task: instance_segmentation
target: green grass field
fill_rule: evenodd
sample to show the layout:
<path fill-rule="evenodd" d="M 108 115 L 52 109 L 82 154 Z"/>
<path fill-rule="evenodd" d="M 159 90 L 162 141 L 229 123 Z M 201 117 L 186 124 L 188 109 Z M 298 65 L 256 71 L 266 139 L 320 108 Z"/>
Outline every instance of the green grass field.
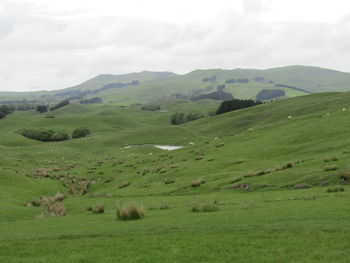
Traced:
<path fill-rule="evenodd" d="M 163 105 L 164 112 L 141 111 L 138 107 L 119 108 L 113 105 L 69 105 L 51 113 L 15 112 L 0 121 L 0 262 L 348 262 L 350 231 L 349 183 L 350 147 L 349 126 L 350 110 L 350 93 L 322 93 L 282 100 L 199 120 L 176 126 L 170 126 L 170 117 L 175 111 L 206 113 L 215 111 L 219 102 L 202 101 L 179 104 L 171 103 Z M 15 132 L 22 128 L 47 128 L 70 133 L 79 126 L 88 126 L 93 134 L 89 137 L 60 142 L 42 142 L 30 140 Z M 54 196 L 58 191 L 67 196 L 62 202 L 66 210 L 66 216 L 38 218 L 44 208 L 25 205 L 44 196 Z M 141 220 L 121 221 L 116 219 L 117 204 L 136 204 L 142 206 L 145 216 Z M 185 147 L 174 151 L 166 151 L 155 148 L 152 144 L 180 145 Z M 104 202 L 105 210 L 104 214 L 93 214 L 85 208 Z M 86 181 L 91 182 L 86 193 L 73 194 L 72 188 L 76 190 Z M 208 212 L 192 212 L 193 207 L 210 207 Z M 190 185 L 199 180 L 203 183 L 196 187 Z M 326 192 L 337 187 L 345 191 Z M 52 114 L 56 118 L 44 118 Z M 120 188 L 126 181 L 128 186 Z"/>

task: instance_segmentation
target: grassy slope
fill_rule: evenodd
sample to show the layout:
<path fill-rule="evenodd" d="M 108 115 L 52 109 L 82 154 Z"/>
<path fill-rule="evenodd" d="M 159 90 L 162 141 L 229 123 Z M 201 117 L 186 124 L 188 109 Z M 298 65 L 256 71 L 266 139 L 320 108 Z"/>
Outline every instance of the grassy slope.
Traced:
<path fill-rule="evenodd" d="M 276 262 L 347 262 L 348 242 L 350 235 L 350 212 L 347 205 L 350 199 L 348 185 L 344 193 L 325 193 L 325 187 L 316 186 L 321 181 L 327 181 L 332 185 L 339 182 L 339 175 L 348 169 L 349 157 L 342 151 L 350 149 L 348 126 L 350 93 L 326 93 L 300 97 L 276 102 L 200 120 L 175 127 L 169 126 L 169 118 L 172 112 L 180 109 L 178 105 L 168 105 L 169 112 L 144 112 L 134 108 L 121 109 L 106 105 L 92 106 L 71 105 L 52 113 L 57 117 L 49 120 L 42 115 L 32 112 L 14 114 L 1 121 L 0 149 L 4 157 L 0 161 L 0 204 L 2 208 L 0 216 L 0 260 L 4 262 L 114 262 L 118 260 L 125 262 L 232 262 Z M 57 191 L 67 192 L 58 181 L 51 179 L 31 179 L 24 176 L 41 167 L 55 167 L 76 162 L 75 167 L 67 171 L 59 171 L 53 174 L 67 173 L 94 178 L 95 182 L 84 197 L 70 197 L 64 201 L 68 215 L 61 218 L 33 219 L 42 209 L 21 205 L 42 195 L 53 194 Z M 25 139 L 14 133 L 20 127 L 48 127 L 69 132 L 79 125 L 91 126 L 93 137 L 58 143 L 41 143 Z M 142 204 L 146 210 L 146 219 L 133 222 L 115 222 L 115 205 L 117 200 L 127 203 L 134 202 Z M 192 213 L 188 211 L 193 202 L 207 202 L 217 200 L 220 210 L 212 213 Z M 123 145 L 153 143 L 187 145 L 182 149 L 167 153 L 149 146 L 134 146 L 124 150 Z M 286 163 L 302 160 L 291 168 L 260 176 L 243 177 L 248 174 L 277 167 Z M 101 201 L 106 203 L 106 213 L 102 215 L 93 215 L 85 211 L 85 207 Z M 251 186 L 248 192 L 230 189 L 230 179 L 244 177 L 239 183 L 246 183 Z M 191 181 L 198 178 L 204 178 L 207 182 L 198 188 L 187 187 Z M 293 190 L 292 186 L 298 183 L 306 183 L 313 187 L 303 190 Z M 180 105 L 190 111 L 203 105 L 198 103 Z M 117 185 L 126 180 L 132 183 L 129 187 L 118 189 Z M 111 198 L 92 198 L 91 194 L 111 194 Z M 168 210 L 149 210 L 163 204 L 171 206 Z M 323 159 L 338 156 L 338 161 L 326 164 Z M 326 172 L 324 168 L 331 165 L 337 166 L 339 170 Z M 166 185 L 162 182 L 166 178 L 175 178 L 175 183 Z M 164 173 L 155 173 L 154 169 L 162 165 Z M 151 173 L 141 176 L 144 169 L 149 169 Z M 245 159 L 244 163 L 234 164 L 237 159 Z M 125 162 L 116 165 L 116 160 Z M 194 159 L 202 155 L 201 161 Z"/>
<path fill-rule="evenodd" d="M 250 82 L 246 84 L 231 84 L 227 85 L 226 91 L 230 92 L 236 97 L 242 99 L 254 98 L 259 91 L 263 89 L 280 89 L 285 90 L 287 97 L 291 97 L 303 95 L 306 93 L 286 88 L 278 88 L 273 84 L 256 82 L 252 80 L 255 77 L 263 77 L 276 83 L 291 85 L 315 93 L 329 91 L 345 91 L 349 90 L 350 74 L 327 69 L 305 66 L 286 66 L 288 67 L 275 68 L 263 70 L 245 69 L 224 70 L 220 69 L 196 70 L 184 75 L 177 75 L 173 73 L 163 72 L 152 72 L 146 71 L 138 73 L 133 73 L 121 75 L 100 75 L 83 83 L 64 90 L 79 89 L 84 90 L 89 89 L 91 90 L 98 89 L 109 83 L 122 82 L 129 82 L 133 80 L 139 80 L 141 85 L 113 89 L 102 92 L 97 95 L 90 95 L 90 97 L 99 96 L 106 102 L 128 105 L 134 103 L 144 103 L 148 101 L 170 96 L 171 94 L 180 93 L 189 94 L 195 90 L 207 88 L 210 85 L 214 85 L 213 90 L 207 92 L 215 91 L 215 85 L 224 84 L 227 79 L 232 78 L 249 78 Z M 37 99 L 44 95 L 49 98 L 59 91 L 51 91 L 53 92 L 23 93 L 8 93 L 0 92 L 0 100 L 19 99 Z M 202 81 L 203 78 L 217 76 L 217 82 L 214 84 Z"/>

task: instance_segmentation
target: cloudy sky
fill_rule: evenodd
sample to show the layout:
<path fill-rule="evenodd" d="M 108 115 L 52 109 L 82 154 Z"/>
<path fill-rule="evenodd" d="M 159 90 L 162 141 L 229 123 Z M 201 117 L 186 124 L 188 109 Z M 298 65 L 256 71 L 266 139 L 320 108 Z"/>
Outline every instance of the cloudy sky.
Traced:
<path fill-rule="evenodd" d="M 344 0 L 172 0 L 0 0 L 0 91 L 50 90 L 63 88 L 75 85 L 96 75 L 105 73 L 118 74 L 145 70 L 164 71 L 173 71 L 177 73 L 186 73 L 198 68 L 266 68 L 297 64 L 318 66 L 350 72 L 350 1 Z"/>

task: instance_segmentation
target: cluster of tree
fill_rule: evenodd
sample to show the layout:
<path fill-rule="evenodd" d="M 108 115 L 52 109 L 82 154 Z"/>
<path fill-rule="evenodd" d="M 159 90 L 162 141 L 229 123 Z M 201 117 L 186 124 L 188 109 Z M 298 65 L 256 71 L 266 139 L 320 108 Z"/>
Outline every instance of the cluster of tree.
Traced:
<path fill-rule="evenodd" d="M 72 134 L 72 138 L 80 138 L 84 137 L 92 135 L 91 134 L 91 132 L 89 128 L 85 127 L 79 127 L 74 130 Z"/>
<path fill-rule="evenodd" d="M 1 105 L 3 106 L 0 106 L 0 119 L 4 118 L 5 116 L 11 113 L 11 112 L 10 108 L 5 105 Z"/>
<path fill-rule="evenodd" d="M 276 87 L 280 87 L 287 88 L 303 92 L 307 93 L 311 93 L 311 92 L 304 90 L 300 88 L 298 88 L 294 86 L 282 84 L 275 84 Z"/>
<path fill-rule="evenodd" d="M 285 96 L 285 91 L 283 90 L 264 89 L 263 89 L 256 95 L 256 99 L 259 101 L 269 100 L 273 99 L 277 97 L 281 97 Z"/>
<path fill-rule="evenodd" d="M 177 125 L 182 124 L 187 122 L 196 120 L 204 117 L 204 115 L 202 114 L 190 113 L 186 115 L 185 113 L 179 112 L 181 113 L 177 112 L 171 116 L 171 120 L 170 121 L 172 125 Z"/>
<path fill-rule="evenodd" d="M 154 111 L 159 111 L 161 107 L 159 106 L 161 105 L 153 105 L 149 104 L 151 105 L 145 105 L 141 106 L 141 110 Z"/>
<path fill-rule="evenodd" d="M 216 75 L 211 77 L 206 77 L 201 80 L 204 82 L 215 82 L 216 80 Z"/>
<path fill-rule="evenodd" d="M 246 100 L 234 99 L 235 100 L 223 101 L 221 104 L 218 109 L 216 113 L 217 115 L 220 114 L 228 112 L 245 108 L 254 106 L 263 103 L 259 101 L 255 101 L 250 99 Z"/>
<path fill-rule="evenodd" d="M 190 99 L 190 100 L 195 101 L 205 99 L 222 100 L 230 100 L 234 99 L 234 98 L 231 93 L 227 93 L 222 91 L 217 91 L 207 94 L 201 94 L 196 96 L 192 96 Z"/>
<path fill-rule="evenodd" d="M 227 79 L 226 82 L 227 84 L 238 83 L 248 83 L 249 81 L 249 79 L 247 78 L 240 78 L 236 79 L 232 78 L 233 79 Z"/>
<path fill-rule="evenodd" d="M 36 105 L 35 109 L 37 109 L 35 110 L 41 113 L 44 113 L 48 111 L 48 106 L 46 105 Z"/>
<path fill-rule="evenodd" d="M 70 101 L 66 99 L 67 100 L 64 100 L 55 105 L 50 108 L 50 111 L 53 111 L 65 106 L 70 104 Z"/>
<path fill-rule="evenodd" d="M 92 97 L 94 98 L 82 100 L 78 103 L 83 104 L 94 104 L 101 103 L 104 101 L 99 97 Z"/>
<path fill-rule="evenodd" d="M 44 142 L 57 141 L 62 141 L 69 140 L 70 138 L 68 134 L 66 132 L 43 129 L 24 128 L 19 131 L 19 133 L 23 136 L 27 138 L 36 140 Z M 80 127 L 76 129 L 75 129 L 72 134 L 72 138 L 79 138 L 88 136 L 91 134 L 90 130 L 86 127 Z"/>
<path fill-rule="evenodd" d="M 33 129 L 25 128 L 20 131 L 20 134 L 27 138 L 41 141 L 45 142 L 54 141 L 60 141 L 69 140 L 69 136 L 68 134 L 64 132 L 51 130 L 41 129 Z"/>

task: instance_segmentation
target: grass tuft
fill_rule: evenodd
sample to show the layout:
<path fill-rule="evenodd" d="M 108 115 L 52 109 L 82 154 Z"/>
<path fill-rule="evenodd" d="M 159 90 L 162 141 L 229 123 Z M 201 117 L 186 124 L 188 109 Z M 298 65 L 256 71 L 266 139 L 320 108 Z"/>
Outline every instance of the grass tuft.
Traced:
<path fill-rule="evenodd" d="M 117 207 L 116 216 L 117 214 L 117 220 L 121 220 L 125 221 L 130 220 L 135 220 L 140 219 L 144 217 L 144 213 L 143 208 L 139 206 L 134 204 L 127 206 L 122 206 L 120 203 Z"/>

